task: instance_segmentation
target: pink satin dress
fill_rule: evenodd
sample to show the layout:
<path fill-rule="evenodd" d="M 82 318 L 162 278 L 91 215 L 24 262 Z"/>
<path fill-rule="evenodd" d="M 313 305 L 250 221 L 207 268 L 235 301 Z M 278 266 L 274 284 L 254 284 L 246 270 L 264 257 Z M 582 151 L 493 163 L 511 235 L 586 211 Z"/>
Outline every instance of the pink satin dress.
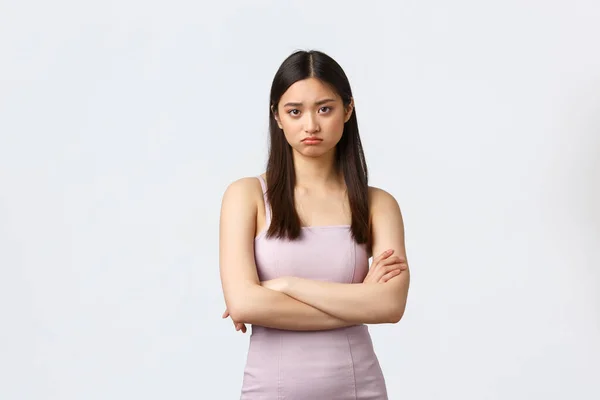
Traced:
<path fill-rule="evenodd" d="M 319 331 L 295 331 L 275 329 L 253 325 L 242 385 L 241 400 L 388 400 L 384 377 L 375 353 L 367 325 L 362 324 L 343 328 Z M 260 281 L 283 276 L 295 276 L 309 279 L 345 283 L 361 283 L 368 272 L 368 256 L 366 246 L 354 242 L 348 225 L 303 227 L 301 239 L 293 241 L 265 237 L 266 229 L 255 238 L 255 259 Z M 271 211 L 265 194 L 266 221 L 269 226 Z M 264 195 L 266 191 L 265 181 L 259 176 Z"/>

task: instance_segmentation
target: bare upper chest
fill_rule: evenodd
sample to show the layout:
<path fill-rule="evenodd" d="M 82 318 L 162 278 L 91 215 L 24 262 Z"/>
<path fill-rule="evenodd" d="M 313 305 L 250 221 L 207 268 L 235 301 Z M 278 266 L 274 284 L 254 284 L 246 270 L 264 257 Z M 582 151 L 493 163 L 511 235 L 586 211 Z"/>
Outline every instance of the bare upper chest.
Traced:
<path fill-rule="evenodd" d="M 300 190 L 295 193 L 295 206 L 303 226 L 339 225 L 344 224 L 350 224 L 351 220 L 351 214 L 347 198 L 344 193 L 321 193 L 317 192 L 311 193 Z"/>

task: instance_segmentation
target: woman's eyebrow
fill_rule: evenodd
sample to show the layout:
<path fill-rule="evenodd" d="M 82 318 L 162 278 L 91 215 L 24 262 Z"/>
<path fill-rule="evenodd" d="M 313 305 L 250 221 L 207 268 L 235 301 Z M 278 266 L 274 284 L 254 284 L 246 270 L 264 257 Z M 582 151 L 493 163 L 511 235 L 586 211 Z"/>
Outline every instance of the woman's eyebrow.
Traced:
<path fill-rule="evenodd" d="M 321 100 L 320 100 L 314 103 L 316 106 L 321 105 L 329 102 L 333 102 L 336 100 L 329 98 Z M 295 107 L 301 106 L 304 104 L 300 102 L 289 102 L 285 104 L 284 107 L 291 106 L 297 106 Z"/>

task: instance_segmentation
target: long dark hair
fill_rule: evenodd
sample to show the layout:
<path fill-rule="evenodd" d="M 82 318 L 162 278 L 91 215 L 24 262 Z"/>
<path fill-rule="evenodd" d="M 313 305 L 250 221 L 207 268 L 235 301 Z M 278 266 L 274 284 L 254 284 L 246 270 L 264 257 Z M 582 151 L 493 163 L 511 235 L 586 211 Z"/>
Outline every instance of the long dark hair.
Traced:
<path fill-rule="evenodd" d="M 349 106 L 353 96 L 348 79 L 340 65 L 333 58 L 319 51 L 296 51 L 285 59 L 274 76 L 270 94 L 269 124 L 270 140 L 269 153 L 266 171 L 268 189 L 266 194 L 272 209 L 272 220 L 266 236 L 295 239 L 301 236 L 301 223 L 295 207 L 294 194 L 296 179 L 291 146 L 287 141 L 275 118 L 280 98 L 291 85 L 298 81 L 309 78 L 316 78 L 332 87 L 341 97 L 345 107 Z M 348 195 L 352 217 L 351 230 L 354 240 L 358 243 L 370 243 L 369 209 L 368 202 L 368 176 L 367 167 L 360 138 L 355 107 L 349 120 L 345 123 L 342 136 L 336 147 L 336 168 L 343 173 Z"/>

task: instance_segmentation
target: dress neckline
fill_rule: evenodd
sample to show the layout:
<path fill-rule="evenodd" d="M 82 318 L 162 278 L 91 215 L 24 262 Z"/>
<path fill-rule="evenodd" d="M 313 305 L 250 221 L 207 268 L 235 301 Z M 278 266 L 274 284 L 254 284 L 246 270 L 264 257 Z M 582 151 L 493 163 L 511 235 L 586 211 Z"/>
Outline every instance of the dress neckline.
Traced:
<path fill-rule="evenodd" d="M 313 230 L 320 229 L 338 229 L 345 228 L 343 229 L 348 229 L 352 226 L 349 224 L 335 224 L 333 225 L 320 225 L 306 226 L 302 226 L 301 229 Z M 267 229 L 263 229 L 254 239 L 254 240 L 258 240 L 260 238 L 264 237 L 267 231 Z"/>

